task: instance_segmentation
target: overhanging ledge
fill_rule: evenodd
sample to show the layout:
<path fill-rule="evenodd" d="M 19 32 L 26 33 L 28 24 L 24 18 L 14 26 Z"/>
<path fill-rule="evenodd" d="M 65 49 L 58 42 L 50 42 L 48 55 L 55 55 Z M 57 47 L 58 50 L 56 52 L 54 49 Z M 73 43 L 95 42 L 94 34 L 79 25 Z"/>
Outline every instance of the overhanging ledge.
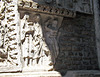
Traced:
<path fill-rule="evenodd" d="M 76 16 L 76 12 L 71 10 L 69 10 L 62 8 L 58 8 L 45 5 L 41 5 L 36 3 L 32 1 L 31 2 L 29 1 L 21 1 L 19 0 L 18 3 L 18 7 L 19 9 L 23 9 L 24 10 L 25 9 L 26 10 L 38 12 L 43 13 L 55 15 L 66 17 L 69 17 L 74 18 Z"/>

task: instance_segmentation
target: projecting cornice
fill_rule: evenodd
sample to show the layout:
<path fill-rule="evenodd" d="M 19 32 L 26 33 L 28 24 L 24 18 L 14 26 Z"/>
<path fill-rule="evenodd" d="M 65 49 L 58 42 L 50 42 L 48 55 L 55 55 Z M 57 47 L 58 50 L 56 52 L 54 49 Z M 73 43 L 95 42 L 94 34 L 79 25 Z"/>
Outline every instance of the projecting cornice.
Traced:
<path fill-rule="evenodd" d="M 76 12 L 74 11 L 68 10 L 63 8 L 59 8 L 52 6 L 54 7 L 46 5 L 41 5 L 32 1 L 21 1 L 19 0 L 18 3 L 18 5 L 19 9 L 31 11 L 33 11 L 37 12 L 50 14 L 55 15 L 66 17 L 70 17 L 74 18 L 76 16 Z"/>

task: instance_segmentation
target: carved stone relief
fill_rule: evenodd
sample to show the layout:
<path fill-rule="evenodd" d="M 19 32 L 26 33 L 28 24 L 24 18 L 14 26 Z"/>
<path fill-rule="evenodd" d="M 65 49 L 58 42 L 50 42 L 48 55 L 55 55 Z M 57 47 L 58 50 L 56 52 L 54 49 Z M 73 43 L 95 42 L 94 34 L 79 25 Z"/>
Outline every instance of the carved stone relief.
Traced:
<path fill-rule="evenodd" d="M 58 41 L 57 37 L 58 31 L 58 27 L 59 29 L 60 23 L 59 25 L 57 24 L 62 22 L 57 18 L 59 16 L 54 17 L 50 15 L 43 14 L 29 13 L 25 13 L 20 11 L 20 14 L 22 18 L 21 21 L 20 27 L 21 31 L 20 30 L 21 38 L 21 48 L 22 52 L 23 66 L 23 71 L 42 71 L 40 70 L 45 71 L 50 71 L 55 69 L 53 67 L 56 61 L 55 60 L 57 57 L 59 53 Z M 49 18 L 51 19 L 48 19 Z"/>
<path fill-rule="evenodd" d="M 50 52 L 45 50 L 43 49 L 45 49 L 45 45 L 44 41 L 43 36 L 41 25 L 40 22 L 41 24 L 41 16 L 39 15 L 34 15 L 33 18 L 32 22 L 27 21 L 29 20 L 29 15 L 24 15 L 23 19 L 20 21 L 22 22 L 21 25 L 21 41 L 22 47 L 21 45 L 22 49 L 23 61 L 24 66 L 23 64 L 23 71 L 28 70 L 26 69 L 33 70 L 39 70 L 37 69 L 42 70 L 48 70 L 46 69 L 40 68 L 44 66 L 45 67 L 47 66 L 44 62 L 43 58 L 45 59 L 47 59 L 43 57 L 46 57 L 47 55 L 47 58 L 50 58 L 49 56 Z M 48 69 L 49 71 L 49 66 Z"/>
<path fill-rule="evenodd" d="M 7 23 L 5 24 L 6 30 L 7 31 L 6 34 L 6 48 L 5 49 L 7 50 L 8 54 L 8 59 L 11 64 L 11 65 L 20 66 L 20 54 L 19 39 L 19 34 L 18 36 L 19 32 L 18 23 L 19 19 L 18 21 L 19 18 L 17 17 L 19 17 L 17 9 L 17 0 L 15 1 L 16 0 L 12 1 L 9 1 L 11 2 L 7 1 L 8 3 L 5 5 L 7 6 L 6 9 L 6 17 L 4 17 L 8 19 L 4 21 Z"/>
<path fill-rule="evenodd" d="M 0 72 L 5 71 L 7 71 L 7 69 L 11 68 L 10 72 L 11 71 L 16 71 L 20 70 L 20 72 L 23 68 L 23 71 L 27 71 L 27 69 L 31 71 L 41 70 L 48 71 L 55 69 L 53 67 L 55 63 L 55 59 L 56 59 L 59 53 L 58 41 L 57 39 L 58 29 L 61 24 L 62 18 L 64 18 L 59 16 L 53 15 L 55 16 L 43 14 L 37 14 L 32 12 L 32 14 L 28 13 L 24 13 L 24 15 L 22 18 L 20 11 L 18 14 L 17 5 L 17 1 L 13 0 L 9 1 L 0 1 L 2 5 L 0 5 L 0 41 L 0 70 L 2 66 L 4 68 L 6 69 L 0 71 Z M 49 16 L 51 18 L 48 20 Z M 21 17 L 21 20 L 18 18 Z M 48 36 L 48 37 L 45 36 L 49 35 Z M 5 12 L 4 10 L 5 8 Z M 51 43 L 50 41 L 51 39 Z M 52 37 L 49 37 L 50 36 Z M 56 57 L 53 57 L 54 56 Z"/>
<path fill-rule="evenodd" d="M 53 63 L 55 63 L 55 59 L 56 59 L 59 53 L 58 40 L 57 42 L 58 37 L 57 39 L 58 26 L 58 20 L 56 19 L 51 20 L 53 19 L 47 19 L 46 23 L 45 21 L 45 27 L 44 25 L 45 32 L 46 42 L 51 52 L 51 56 L 52 56 Z"/>
<path fill-rule="evenodd" d="M 89 14 L 93 13 L 92 8 L 93 7 L 92 4 L 92 0 L 73 0 L 73 5 L 75 6 L 74 10 L 81 12 L 87 13 L 91 13 Z"/>
<path fill-rule="evenodd" d="M 33 69 L 31 68 L 35 69 L 34 66 L 41 64 L 40 62 L 42 61 L 40 61 L 43 56 L 43 54 L 41 54 L 41 48 L 42 46 L 41 45 L 43 36 L 42 35 L 42 31 L 40 26 L 42 25 L 39 24 L 40 18 L 40 17 L 41 16 L 37 15 L 32 18 L 34 19 L 33 22 L 29 22 L 28 19 L 29 21 L 29 15 L 26 14 L 22 20 L 20 21 L 22 22 L 21 25 L 21 40 L 22 48 L 23 62 L 25 69 Z"/>
<path fill-rule="evenodd" d="M 19 17 L 18 13 L 16 5 L 17 7 L 17 0 L 15 1 L 16 0 L 12 1 L 14 0 L 9 1 L 7 0 L 8 1 L 2 0 L 0 0 L 0 69 L 3 69 L 1 70 L 0 71 L 1 72 L 7 71 L 6 72 L 10 71 L 14 71 L 18 70 L 17 71 L 21 69 L 18 67 L 21 67 L 20 60 L 20 54 L 19 56 L 20 52 L 20 48 L 18 42 L 19 42 L 18 33 L 19 35 L 18 24 L 18 15 Z M 12 69 L 9 69 L 10 68 Z M 7 70 L 8 69 L 10 70 Z"/>

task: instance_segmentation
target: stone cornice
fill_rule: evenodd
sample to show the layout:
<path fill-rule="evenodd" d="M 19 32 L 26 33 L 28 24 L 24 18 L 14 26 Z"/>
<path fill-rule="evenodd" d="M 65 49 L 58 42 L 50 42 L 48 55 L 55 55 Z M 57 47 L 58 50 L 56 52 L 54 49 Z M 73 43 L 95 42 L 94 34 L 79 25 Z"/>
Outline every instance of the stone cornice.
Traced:
<path fill-rule="evenodd" d="M 63 8 L 59 8 L 53 7 L 46 5 L 41 5 L 36 3 L 32 1 L 18 1 L 18 5 L 19 9 L 23 9 L 31 11 L 33 11 L 37 12 L 50 14 L 55 15 L 66 17 L 70 17 L 74 18 L 76 16 L 76 12 L 74 11 L 68 10 Z"/>

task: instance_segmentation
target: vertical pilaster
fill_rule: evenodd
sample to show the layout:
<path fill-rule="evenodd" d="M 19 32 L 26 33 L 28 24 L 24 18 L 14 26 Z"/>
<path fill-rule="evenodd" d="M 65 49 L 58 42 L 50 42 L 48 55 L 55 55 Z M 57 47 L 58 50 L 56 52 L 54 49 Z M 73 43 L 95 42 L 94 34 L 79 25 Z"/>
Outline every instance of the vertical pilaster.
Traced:
<path fill-rule="evenodd" d="M 20 42 L 19 39 L 19 19 L 18 8 L 17 4 L 18 0 L 6 0 L 6 16 L 5 14 L 6 18 L 5 16 L 6 20 L 6 31 L 7 29 L 6 34 L 6 41 L 5 39 L 6 43 L 6 50 L 8 53 L 8 57 L 9 65 L 20 66 L 21 62 L 20 64 L 20 55 L 21 53 L 19 43 Z"/>
<path fill-rule="evenodd" d="M 99 5 L 98 0 L 93 0 L 94 12 L 95 25 L 95 29 L 96 39 L 97 51 L 98 59 L 99 67 L 100 69 L 100 22 L 99 9 Z"/>

